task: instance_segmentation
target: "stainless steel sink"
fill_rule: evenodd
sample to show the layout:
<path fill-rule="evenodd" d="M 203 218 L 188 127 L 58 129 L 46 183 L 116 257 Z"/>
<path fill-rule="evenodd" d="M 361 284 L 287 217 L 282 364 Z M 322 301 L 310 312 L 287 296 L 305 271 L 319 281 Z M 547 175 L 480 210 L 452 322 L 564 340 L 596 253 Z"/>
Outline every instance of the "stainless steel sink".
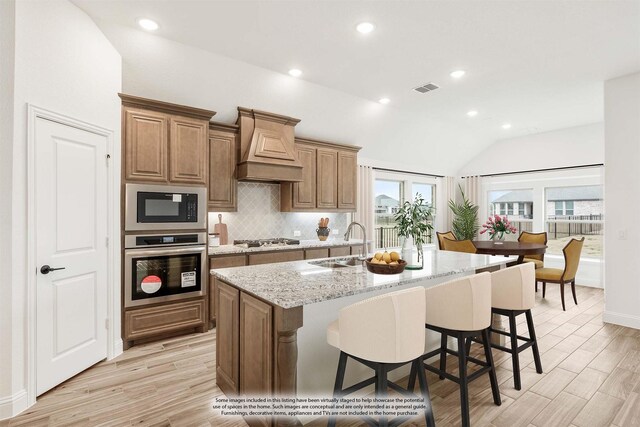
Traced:
<path fill-rule="evenodd" d="M 326 260 L 322 261 L 310 262 L 308 263 L 316 266 L 335 269 L 335 268 L 352 267 L 359 265 L 363 262 L 353 258 L 349 259 L 339 260 Z"/>

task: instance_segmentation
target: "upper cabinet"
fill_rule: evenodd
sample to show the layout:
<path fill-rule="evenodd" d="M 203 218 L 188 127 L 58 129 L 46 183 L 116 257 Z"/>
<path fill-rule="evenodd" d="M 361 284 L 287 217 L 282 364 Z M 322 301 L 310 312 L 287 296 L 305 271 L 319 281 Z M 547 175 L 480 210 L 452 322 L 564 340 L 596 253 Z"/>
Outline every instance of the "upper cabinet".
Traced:
<path fill-rule="evenodd" d="M 237 211 L 237 184 L 236 173 L 238 142 L 238 125 L 227 125 L 215 123 L 210 123 L 209 128 L 209 160 L 208 201 L 208 207 L 210 211 Z"/>
<path fill-rule="evenodd" d="M 296 138 L 295 152 L 303 166 L 303 176 L 300 182 L 281 184 L 281 211 L 285 212 L 302 211 L 310 211 L 325 212 L 329 211 L 342 212 L 355 211 L 357 198 L 357 153 L 360 147 L 332 143 L 308 139 Z"/>
<path fill-rule="evenodd" d="M 141 98 L 119 93 L 123 104 L 123 134 L 124 176 L 126 181 L 207 185 L 207 163 L 209 121 L 216 112 Z"/>

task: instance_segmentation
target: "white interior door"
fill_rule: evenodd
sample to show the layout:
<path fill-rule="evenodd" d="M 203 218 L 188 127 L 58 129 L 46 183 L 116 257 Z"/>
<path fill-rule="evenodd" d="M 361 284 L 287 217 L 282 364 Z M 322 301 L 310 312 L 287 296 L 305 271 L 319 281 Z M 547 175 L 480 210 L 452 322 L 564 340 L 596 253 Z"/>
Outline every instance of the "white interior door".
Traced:
<path fill-rule="evenodd" d="M 35 228 L 37 273 L 36 290 L 36 387 L 38 395 L 107 357 L 107 219 L 107 137 L 37 117 L 35 127 Z M 55 270 L 48 271 L 46 265 Z"/>

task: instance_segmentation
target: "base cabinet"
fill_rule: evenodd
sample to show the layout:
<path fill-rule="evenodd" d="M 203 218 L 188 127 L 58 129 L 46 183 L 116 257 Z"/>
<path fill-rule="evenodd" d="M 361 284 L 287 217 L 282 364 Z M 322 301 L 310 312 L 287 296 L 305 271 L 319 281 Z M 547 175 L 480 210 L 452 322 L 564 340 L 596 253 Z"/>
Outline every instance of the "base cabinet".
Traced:
<path fill-rule="evenodd" d="M 216 286 L 216 302 L 217 324 L 223 327 L 217 327 L 216 336 L 216 380 L 218 385 L 223 392 L 230 396 L 236 396 L 239 392 L 239 332 L 240 328 L 239 315 L 240 293 L 237 289 L 230 286 L 223 282 L 218 282 Z"/>
<path fill-rule="evenodd" d="M 124 335 L 123 339 L 126 341 L 132 341 L 149 338 L 187 329 L 203 328 L 205 324 L 205 299 L 198 299 L 198 300 L 174 303 L 146 308 L 134 309 L 125 311 L 124 318 Z"/>

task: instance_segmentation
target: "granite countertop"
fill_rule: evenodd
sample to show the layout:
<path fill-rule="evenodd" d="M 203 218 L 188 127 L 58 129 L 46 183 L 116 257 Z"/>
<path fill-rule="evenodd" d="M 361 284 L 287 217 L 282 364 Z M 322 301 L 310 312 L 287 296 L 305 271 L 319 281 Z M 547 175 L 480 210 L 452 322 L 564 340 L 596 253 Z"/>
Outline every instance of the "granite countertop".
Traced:
<path fill-rule="evenodd" d="M 273 246 L 269 246 L 246 248 L 233 245 L 223 245 L 215 247 L 208 246 L 208 256 L 234 254 L 238 254 L 259 252 L 289 250 L 320 248 L 324 248 L 344 246 L 356 246 L 362 244 L 362 239 L 351 239 L 347 242 L 341 237 L 333 239 L 328 239 L 327 241 L 311 240 L 301 240 L 299 245 Z"/>
<path fill-rule="evenodd" d="M 379 275 L 368 272 L 365 266 L 360 264 L 354 267 L 328 268 L 313 264 L 323 260 L 301 261 L 211 270 L 211 274 L 228 283 L 275 305 L 285 308 L 297 307 L 357 294 L 421 282 L 431 279 L 474 271 L 480 268 L 500 265 L 517 260 L 517 257 L 499 257 L 487 255 L 480 255 L 430 249 L 424 251 L 425 265 L 422 270 L 407 270 L 397 275 Z M 344 257 L 326 259 L 349 259 Z"/>

